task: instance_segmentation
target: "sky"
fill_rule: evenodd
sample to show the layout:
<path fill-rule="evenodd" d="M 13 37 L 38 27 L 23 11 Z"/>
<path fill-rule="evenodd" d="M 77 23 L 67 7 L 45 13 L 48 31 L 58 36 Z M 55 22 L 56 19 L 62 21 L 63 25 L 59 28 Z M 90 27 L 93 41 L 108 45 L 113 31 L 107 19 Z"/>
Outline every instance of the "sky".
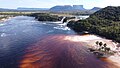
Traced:
<path fill-rule="evenodd" d="M 17 7 L 21 7 L 36 8 L 48 8 L 52 7 L 56 5 L 84 5 L 84 8 L 89 9 L 93 8 L 94 7 L 99 7 L 103 8 L 107 6 L 120 6 L 120 0 L 0 0 L 0 8 L 7 8 L 16 9 Z"/>

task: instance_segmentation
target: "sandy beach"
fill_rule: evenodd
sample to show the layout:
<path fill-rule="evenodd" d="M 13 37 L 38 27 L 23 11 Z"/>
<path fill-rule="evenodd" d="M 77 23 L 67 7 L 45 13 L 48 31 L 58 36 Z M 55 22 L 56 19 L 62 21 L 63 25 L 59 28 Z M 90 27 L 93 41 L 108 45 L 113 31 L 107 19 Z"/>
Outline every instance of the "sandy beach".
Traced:
<path fill-rule="evenodd" d="M 95 46 L 96 45 L 95 42 L 98 41 L 102 42 L 107 44 L 109 48 L 110 46 L 111 50 L 116 51 L 116 50 L 118 43 L 116 43 L 111 40 L 100 37 L 99 37 L 95 35 L 83 35 L 81 36 L 67 37 L 66 36 L 65 40 L 68 40 L 76 42 L 83 42 L 87 44 L 86 46 Z M 107 58 L 107 60 L 109 60 L 113 62 L 117 65 L 120 65 L 120 53 L 118 53 L 114 55 Z M 120 49 L 118 50 L 119 52 L 120 50 Z"/>

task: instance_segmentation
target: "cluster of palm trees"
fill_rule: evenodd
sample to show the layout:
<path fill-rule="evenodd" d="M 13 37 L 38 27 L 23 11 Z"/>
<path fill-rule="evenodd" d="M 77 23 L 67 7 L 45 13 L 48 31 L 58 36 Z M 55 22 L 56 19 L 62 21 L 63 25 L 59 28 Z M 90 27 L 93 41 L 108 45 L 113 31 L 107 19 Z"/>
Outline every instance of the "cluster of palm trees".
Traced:
<path fill-rule="evenodd" d="M 97 48 L 95 48 L 99 51 L 105 52 L 109 52 L 111 50 L 108 46 L 107 48 L 107 44 L 102 42 L 96 41 L 96 44 Z"/>
<path fill-rule="evenodd" d="M 89 48 L 90 53 L 91 52 L 99 58 L 106 57 L 110 57 L 108 56 L 114 55 L 114 53 L 107 45 L 107 44 L 102 42 L 96 41 L 95 44 L 96 42 L 96 47 L 95 48 L 91 47 L 93 48 Z"/>

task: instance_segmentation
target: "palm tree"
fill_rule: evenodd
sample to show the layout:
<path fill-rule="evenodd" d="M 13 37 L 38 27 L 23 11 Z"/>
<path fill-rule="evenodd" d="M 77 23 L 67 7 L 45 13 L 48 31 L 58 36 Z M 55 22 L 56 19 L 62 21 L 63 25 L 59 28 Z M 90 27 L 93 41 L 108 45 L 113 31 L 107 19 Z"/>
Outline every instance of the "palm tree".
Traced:
<path fill-rule="evenodd" d="M 106 53 L 106 47 L 107 49 L 106 45 L 107 46 L 106 42 L 104 45 L 103 43 L 103 48 Z"/>
<path fill-rule="evenodd" d="M 99 41 L 96 41 L 97 46 L 99 43 Z"/>
<path fill-rule="evenodd" d="M 106 47 L 108 45 L 106 43 L 102 46 Z"/>
<path fill-rule="evenodd" d="M 96 41 L 96 44 L 98 50 L 98 47 L 99 41 Z"/>
<path fill-rule="evenodd" d="M 105 47 L 101 47 L 102 50 L 105 50 Z"/>
<path fill-rule="evenodd" d="M 100 48 L 103 44 L 102 42 L 99 42 L 99 43 Z"/>
<path fill-rule="evenodd" d="M 100 51 L 103 44 L 102 42 L 99 42 L 99 46 L 98 50 Z"/>

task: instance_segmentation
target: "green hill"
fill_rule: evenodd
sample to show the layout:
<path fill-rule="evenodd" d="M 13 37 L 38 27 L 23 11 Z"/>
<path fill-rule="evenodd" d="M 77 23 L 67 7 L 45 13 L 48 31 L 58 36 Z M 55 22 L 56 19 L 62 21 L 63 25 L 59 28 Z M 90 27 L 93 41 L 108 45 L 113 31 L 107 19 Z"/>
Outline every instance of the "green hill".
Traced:
<path fill-rule="evenodd" d="M 96 12 L 89 17 L 91 17 L 95 16 L 100 19 L 106 19 L 114 21 L 120 21 L 120 7 L 115 7 L 109 6 L 105 8 L 104 8 L 101 10 Z"/>
<path fill-rule="evenodd" d="M 95 34 L 105 37 L 109 39 L 113 39 L 115 41 L 120 42 L 120 7 L 117 7 L 109 6 L 107 7 L 102 9 L 98 11 L 91 15 L 90 16 L 90 17 L 85 20 L 73 21 L 69 22 L 68 25 L 69 27 L 77 32 L 86 31 L 88 31 Z"/>

